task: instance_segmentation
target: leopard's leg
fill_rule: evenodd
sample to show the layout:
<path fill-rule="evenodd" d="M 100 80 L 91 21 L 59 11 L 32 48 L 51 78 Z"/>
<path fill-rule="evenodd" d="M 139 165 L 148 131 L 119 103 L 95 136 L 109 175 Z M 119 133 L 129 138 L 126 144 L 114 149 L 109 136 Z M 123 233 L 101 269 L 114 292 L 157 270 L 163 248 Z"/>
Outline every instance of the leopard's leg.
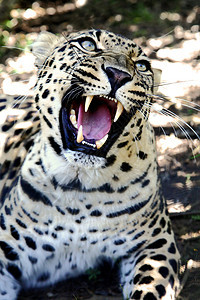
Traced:
<path fill-rule="evenodd" d="M 178 268 L 180 256 L 171 235 L 167 241 L 167 236 L 158 238 L 151 242 L 147 247 L 122 261 L 121 272 L 121 281 L 124 299 L 157 300 L 157 299 L 168 300 L 175 300 L 175 295 L 179 285 L 178 276 Z"/>
<path fill-rule="evenodd" d="M 16 278 L 14 277 L 18 276 L 18 268 L 11 260 L 8 264 L 6 261 L 6 267 L 4 264 L 0 259 L 0 300 L 16 300 L 20 289 L 20 285 Z M 13 275 L 11 274 L 12 272 L 13 274 Z"/>

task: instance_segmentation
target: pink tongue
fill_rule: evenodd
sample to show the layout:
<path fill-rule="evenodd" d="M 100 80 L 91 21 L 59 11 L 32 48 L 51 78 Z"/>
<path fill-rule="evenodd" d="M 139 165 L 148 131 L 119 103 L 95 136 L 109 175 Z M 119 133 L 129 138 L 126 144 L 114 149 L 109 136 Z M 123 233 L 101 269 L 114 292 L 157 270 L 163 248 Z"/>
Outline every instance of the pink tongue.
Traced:
<path fill-rule="evenodd" d="M 99 140 L 103 138 L 109 131 L 111 127 L 111 117 L 110 112 L 106 104 L 103 103 L 99 104 L 95 107 L 95 111 L 92 111 L 92 109 L 90 109 L 85 113 L 84 109 L 84 105 L 83 101 L 80 105 L 78 115 L 78 129 L 82 124 L 83 128 L 83 136 L 87 139 L 92 139 Z"/>

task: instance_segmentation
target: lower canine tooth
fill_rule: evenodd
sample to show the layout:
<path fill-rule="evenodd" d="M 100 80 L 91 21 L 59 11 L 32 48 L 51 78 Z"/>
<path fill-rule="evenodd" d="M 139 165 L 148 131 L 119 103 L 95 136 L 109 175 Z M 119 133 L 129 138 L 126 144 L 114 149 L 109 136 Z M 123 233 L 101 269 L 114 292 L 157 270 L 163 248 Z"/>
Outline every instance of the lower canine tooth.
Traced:
<path fill-rule="evenodd" d="M 96 144 L 97 149 L 101 148 L 104 143 L 105 143 L 108 137 L 108 134 L 106 135 L 100 140 L 98 140 L 95 142 Z"/>
<path fill-rule="evenodd" d="M 123 104 L 122 106 L 121 102 L 118 101 L 117 104 L 117 110 L 115 115 L 114 122 L 116 122 L 122 113 L 123 111 Z"/>
<path fill-rule="evenodd" d="M 83 134 L 83 127 L 81 124 L 78 130 L 77 139 L 77 143 L 81 143 L 84 139 Z"/>
<path fill-rule="evenodd" d="M 90 95 L 86 97 L 85 104 L 85 112 L 87 112 L 89 108 L 91 102 L 94 96 Z"/>

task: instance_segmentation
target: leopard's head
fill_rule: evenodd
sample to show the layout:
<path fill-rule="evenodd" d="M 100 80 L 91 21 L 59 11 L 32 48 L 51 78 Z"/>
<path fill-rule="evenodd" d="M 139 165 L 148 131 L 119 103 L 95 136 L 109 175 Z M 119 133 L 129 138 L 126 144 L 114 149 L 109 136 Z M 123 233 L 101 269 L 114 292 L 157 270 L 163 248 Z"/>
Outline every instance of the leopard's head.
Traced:
<path fill-rule="evenodd" d="M 100 30 L 89 30 L 58 37 L 50 33 L 45 32 L 40 34 L 37 40 L 33 45 L 33 52 L 36 57 L 36 64 L 39 68 L 35 99 L 41 118 L 41 125 L 43 137 L 48 139 L 55 152 L 66 158 L 73 156 L 75 162 L 79 158 L 101 159 L 105 160 L 112 151 L 117 151 L 117 145 L 122 144 L 124 140 L 123 132 L 127 126 L 131 126 L 133 118 L 138 114 L 138 118 L 147 119 L 153 90 L 153 73 L 149 60 L 142 50 L 133 41 L 112 33 Z"/>

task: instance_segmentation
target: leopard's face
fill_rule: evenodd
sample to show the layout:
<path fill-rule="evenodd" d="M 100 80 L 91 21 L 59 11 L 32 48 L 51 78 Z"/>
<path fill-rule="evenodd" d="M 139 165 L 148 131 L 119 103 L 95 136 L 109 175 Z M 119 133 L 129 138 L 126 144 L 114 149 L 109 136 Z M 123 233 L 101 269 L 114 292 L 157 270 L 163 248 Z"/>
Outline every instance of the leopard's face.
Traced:
<path fill-rule="evenodd" d="M 40 70 L 36 90 L 36 103 L 41 114 L 42 130 L 44 138 L 47 138 L 56 152 L 67 158 L 72 158 L 86 161 L 99 160 L 105 159 L 119 141 L 125 128 L 131 129 L 132 118 L 138 114 L 138 118 L 147 118 L 150 104 L 153 87 L 153 73 L 148 59 L 139 47 L 130 40 L 106 31 L 94 30 L 90 30 L 69 35 L 56 40 L 56 46 L 53 50 L 45 49 L 49 53 Z M 42 42 L 43 47 L 50 47 L 50 43 Z M 39 64 L 44 60 L 40 51 L 40 56 Z"/>

